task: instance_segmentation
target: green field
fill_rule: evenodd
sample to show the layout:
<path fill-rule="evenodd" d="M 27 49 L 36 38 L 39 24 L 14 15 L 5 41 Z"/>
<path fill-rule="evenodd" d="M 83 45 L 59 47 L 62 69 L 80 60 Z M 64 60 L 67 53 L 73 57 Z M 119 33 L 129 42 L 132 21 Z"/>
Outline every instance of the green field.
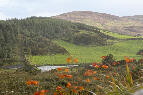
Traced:
<path fill-rule="evenodd" d="M 126 41 L 113 44 L 115 45 L 105 46 L 95 46 L 97 47 L 91 46 L 80 46 L 69 43 L 62 41 L 56 41 L 54 42 L 61 46 L 65 48 L 66 48 L 66 49 L 74 58 L 78 58 L 79 59 L 79 63 L 88 63 L 93 62 L 97 61 L 95 62 L 100 62 L 101 60 L 101 58 L 99 57 L 109 54 L 113 54 L 115 57 L 115 59 L 119 60 L 124 58 L 124 56 L 128 56 L 132 58 L 136 58 L 137 59 L 141 57 L 136 55 L 136 53 L 141 49 L 143 49 L 143 40 L 128 40 L 130 41 Z M 49 56 L 51 55 L 41 56 L 30 56 L 29 58 L 32 64 L 42 65 L 51 64 L 66 64 L 66 58 L 70 56 L 68 55 L 61 55 L 57 54 L 59 55 L 55 55 Z"/>
<path fill-rule="evenodd" d="M 136 36 L 125 35 L 117 34 L 119 33 L 114 33 L 109 31 L 105 31 L 101 30 L 100 32 L 104 33 L 105 34 L 119 39 L 123 39 L 134 38 L 143 38 L 143 36 L 138 37 Z"/>

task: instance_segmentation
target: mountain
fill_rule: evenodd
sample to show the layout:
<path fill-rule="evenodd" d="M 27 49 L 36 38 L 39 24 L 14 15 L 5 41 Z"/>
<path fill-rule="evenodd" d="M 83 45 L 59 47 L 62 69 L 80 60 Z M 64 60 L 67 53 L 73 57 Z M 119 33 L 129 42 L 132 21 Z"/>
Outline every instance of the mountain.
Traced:
<path fill-rule="evenodd" d="M 23 60 L 25 55 L 38 55 L 57 54 L 68 54 L 68 51 L 64 48 L 53 42 L 56 40 L 64 40 L 64 41 L 78 45 L 95 45 L 97 46 L 106 45 L 108 40 L 115 39 L 115 38 L 104 34 L 104 33 L 99 32 L 101 31 L 101 29 L 90 26 L 84 24 L 78 23 L 71 23 L 73 22 L 58 19 L 43 17 L 29 17 L 31 18 L 21 19 L 15 19 L 3 21 L 0 21 L 0 62 L 2 62 L 2 64 L 5 60 L 9 60 L 9 62 L 18 61 L 18 60 L 22 61 Z"/>
<path fill-rule="evenodd" d="M 60 15 L 54 16 L 52 17 L 55 18 L 62 19 L 74 22 L 84 23 L 85 24 L 97 27 L 103 29 L 108 30 L 112 32 L 115 32 L 121 34 L 131 35 L 136 36 L 143 35 L 143 21 L 142 23 L 143 16 L 139 16 L 127 17 L 121 17 L 108 14 L 95 12 L 87 11 L 72 11 L 74 12 L 65 13 Z"/>
<path fill-rule="evenodd" d="M 139 21 L 143 22 L 143 15 L 137 15 L 133 16 L 124 16 L 123 18 L 129 19 L 137 21 Z"/>

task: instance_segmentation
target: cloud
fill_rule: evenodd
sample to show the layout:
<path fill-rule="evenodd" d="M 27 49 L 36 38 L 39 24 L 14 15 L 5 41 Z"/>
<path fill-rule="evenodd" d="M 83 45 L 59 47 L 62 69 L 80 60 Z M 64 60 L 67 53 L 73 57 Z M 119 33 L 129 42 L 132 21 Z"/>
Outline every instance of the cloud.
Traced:
<path fill-rule="evenodd" d="M 40 16 L 45 17 L 49 17 L 57 15 L 61 14 L 60 13 L 56 13 L 44 12 L 37 12 L 39 13 L 34 13 L 29 16 L 35 16 L 39 17 Z"/>
<path fill-rule="evenodd" d="M 3 20 L 4 20 L 9 18 L 11 18 L 6 15 L 0 12 L 0 19 Z"/>
<path fill-rule="evenodd" d="M 6 5 L 6 4 L 10 3 L 10 0 L 0 0 L 0 6 Z"/>
<path fill-rule="evenodd" d="M 32 16 L 53 16 L 62 13 L 73 11 L 92 11 L 105 13 L 109 13 L 115 15 L 123 16 L 124 15 L 128 15 L 143 14 L 143 5 L 142 7 L 143 1 L 141 0 L 0 0 L 0 14 L 1 18 L 0 19 L 3 18 L 3 19 L 8 17 L 12 18 L 13 17 L 22 18 Z"/>

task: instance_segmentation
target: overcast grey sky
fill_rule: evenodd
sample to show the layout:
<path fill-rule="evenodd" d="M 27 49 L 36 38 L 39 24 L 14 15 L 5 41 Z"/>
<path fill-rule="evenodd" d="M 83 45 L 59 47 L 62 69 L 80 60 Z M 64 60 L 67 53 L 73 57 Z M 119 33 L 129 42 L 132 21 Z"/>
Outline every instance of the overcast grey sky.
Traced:
<path fill-rule="evenodd" d="M 63 13 L 74 11 L 91 11 L 103 13 L 106 13 L 114 15 L 122 16 L 139 15 L 143 15 L 143 0 L 0 0 L 0 19 L 12 18 L 16 17 L 17 18 L 23 18 L 31 16 L 52 16 L 57 15 Z"/>

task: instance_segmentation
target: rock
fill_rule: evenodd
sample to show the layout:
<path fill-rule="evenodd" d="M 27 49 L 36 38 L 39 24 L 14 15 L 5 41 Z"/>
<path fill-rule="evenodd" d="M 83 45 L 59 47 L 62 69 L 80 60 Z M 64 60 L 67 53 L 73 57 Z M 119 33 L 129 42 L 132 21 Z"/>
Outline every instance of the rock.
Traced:
<path fill-rule="evenodd" d="M 143 89 L 137 91 L 132 95 L 143 95 Z"/>

